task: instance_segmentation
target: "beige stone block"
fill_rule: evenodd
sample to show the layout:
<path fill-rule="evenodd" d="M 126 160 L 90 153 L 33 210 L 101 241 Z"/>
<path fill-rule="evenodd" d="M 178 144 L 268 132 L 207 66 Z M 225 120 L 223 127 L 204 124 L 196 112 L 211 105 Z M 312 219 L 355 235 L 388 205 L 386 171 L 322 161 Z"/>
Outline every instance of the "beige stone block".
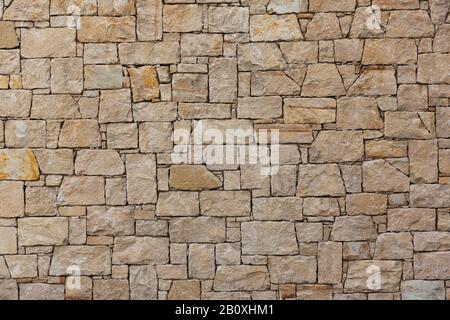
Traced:
<path fill-rule="evenodd" d="M 367 215 L 384 215 L 387 211 L 387 196 L 383 194 L 361 193 L 356 194 L 350 194 L 346 196 L 346 211 L 348 215 L 358 215 L 362 214 Z"/>
<path fill-rule="evenodd" d="M 400 261 L 378 260 L 362 260 L 360 261 L 353 261 L 349 263 L 347 278 L 344 284 L 344 292 L 394 292 L 398 291 L 400 283 L 402 271 L 402 264 Z M 381 273 L 381 279 L 380 286 L 375 286 L 369 287 L 368 284 L 370 280 L 369 277 L 374 273 L 370 270 L 378 270 L 378 267 Z"/>
<path fill-rule="evenodd" d="M 23 182 L 15 181 L 0 181 L 0 217 L 5 218 L 11 218 L 20 217 L 24 215 L 24 186 Z"/>
<path fill-rule="evenodd" d="M 115 238 L 112 261 L 115 264 L 163 264 L 169 262 L 169 242 L 168 238 L 150 237 L 140 237 L 128 236 L 126 237 L 117 237 Z"/>
<path fill-rule="evenodd" d="M 0 22 L 0 32 L 2 36 L 0 40 L 0 48 L 3 49 L 10 49 L 15 48 L 19 46 L 19 42 L 17 38 L 17 33 L 16 35 L 15 27 L 13 22 L 2 22 L 4 21 Z"/>
<path fill-rule="evenodd" d="M 229 6 L 227 7 L 209 7 L 208 12 L 208 28 L 211 33 L 230 33 L 249 32 L 249 9 L 245 7 L 235 7 Z"/>
<path fill-rule="evenodd" d="M 83 60 L 79 58 L 61 58 L 59 59 L 53 59 L 51 62 L 51 93 L 70 93 L 75 94 L 83 92 Z"/>
<path fill-rule="evenodd" d="M 197 280 L 175 280 L 172 284 L 171 288 L 168 295 L 168 300 L 200 300 L 200 292 L 201 294 L 200 282 Z"/>
<path fill-rule="evenodd" d="M 77 102 L 71 95 L 65 94 L 57 94 L 53 95 L 34 95 L 32 104 L 31 113 L 31 117 L 37 119 L 72 119 L 81 118 L 81 114 Z"/>
<path fill-rule="evenodd" d="M 265 255 L 290 255 L 298 253 L 298 245 L 296 239 L 294 224 L 289 222 L 263 222 L 256 221 L 252 222 L 246 222 L 241 224 L 242 244 L 242 254 Z"/>
<path fill-rule="evenodd" d="M 0 254 L 4 255 L 5 254 L 16 254 L 17 252 L 17 229 L 14 227 L 0 227 Z M 7 268 L 6 271 L 7 273 Z"/>
<path fill-rule="evenodd" d="M 14 148 L 42 148 L 46 146 L 46 125 L 45 121 L 35 120 L 8 120 L 5 125 L 5 143 L 7 147 Z"/>
<path fill-rule="evenodd" d="M 209 217 L 199 217 L 195 218 L 174 218 L 169 221 L 169 233 L 171 242 L 192 243 L 190 242 L 203 243 L 219 243 L 225 241 L 226 235 L 225 221 L 223 218 Z M 192 230 L 198 230 L 193 234 Z"/>
<path fill-rule="evenodd" d="M 133 212 L 131 207 L 90 207 L 87 211 L 87 235 L 118 236 L 130 235 L 134 234 L 134 219 Z"/>
<path fill-rule="evenodd" d="M 162 153 L 170 153 L 173 148 L 173 144 L 172 137 L 173 133 L 172 124 L 169 122 L 144 122 L 139 125 L 139 144 L 141 152 Z"/>
<path fill-rule="evenodd" d="M 101 205 L 105 203 L 104 192 L 104 180 L 102 177 L 76 176 L 66 176 L 63 180 L 57 196 L 57 202 L 61 205 Z"/>
<path fill-rule="evenodd" d="M 164 192 L 160 193 L 156 209 L 156 215 L 165 217 L 182 216 L 197 216 L 200 214 L 198 193 L 194 192 L 176 191 L 172 191 L 168 192 Z"/>
<path fill-rule="evenodd" d="M 272 197 L 270 198 L 254 198 L 252 201 L 253 216 L 255 220 L 302 220 L 302 204 L 303 200 L 295 197 Z"/>
<path fill-rule="evenodd" d="M 129 154 L 126 158 L 127 186 L 127 199 L 129 204 L 135 204 L 156 203 L 157 199 L 156 174 L 156 160 L 154 155 L 135 155 Z"/>
<path fill-rule="evenodd" d="M 118 17 L 106 17 L 80 16 L 80 28 L 77 33 L 78 39 L 81 42 L 133 42 L 136 38 L 136 32 L 135 30 L 136 26 L 135 17 L 130 16 Z"/>
<path fill-rule="evenodd" d="M 0 101 L 3 101 L 0 105 L 0 112 L 3 117 L 28 117 L 30 113 L 32 95 L 31 91 L 25 90 L 0 90 Z"/>
<path fill-rule="evenodd" d="M 263 290 L 269 288 L 270 284 L 269 274 L 266 266 L 256 266 L 243 265 L 239 266 L 219 266 L 217 270 L 216 277 L 214 281 L 214 291 L 225 291 L 248 290 Z"/>
<path fill-rule="evenodd" d="M 57 212 L 56 207 L 57 189 L 48 187 L 28 187 L 26 190 L 26 204 L 25 211 L 27 214 L 27 216 L 54 216 Z"/>
<path fill-rule="evenodd" d="M 337 217 L 334 222 L 331 234 L 331 240 L 336 241 L 356 241 L 373 240 L 377 238 L 377 232 L 374 225 L 373 221 L 371 217 L 365 216 L 359 215 L 361 216 L 347 216 Z"/>
<path fill-rule="evenodd" d="M 345 194 L 345 190 L 340 171 L 337 165 L 333 164 L 314 165 L 300 165 L 299 168 L 297 195 L 302 197 L 315 196 L 341 196 Z"/>
<path fill-rule="evenodd" d="M 204 166 L 198 165 L 180 165 L 176 166 L 172 166 L 170 169 L 170 179 L 169 183 L 172 188 L 180 190 L 192 190 L 190 191 L 201 190 L 216 189 L 222 185 L 221 181 L 211 172 Z"/>
<path fill-rule="evenodd" d="M 292 14 L 286 15 L 252 15 L 250 18 L 250 39 L 255 42 L 262 41 L 285 41 L 302 40 L 303 36 L 296 16 Z"/>
<path fill-rule="evenodd" d="M 389 209 L 387 219 L 387 229 L 390 231 L 429 231 L 434 230 L 436 221 L 436 213 L 435 209 L 402 208 L 397 209 Z"/>
<path fill-rule="evenodd" d="M 203 27 L 203 11 L 202 6 L 198 5 L 190 4 L 181 4 L 177 5 L 165 5 L 163 8 L 163 32 L 190 32 L 201 31 Z"/>
<path fill-rule="evenodd" d="M 317 262 L 315 257 L 294 256 L 278 257 L 273 256 L 268 258 L 268 267 L 271 279 L 271 282 L 279 284 L 284 283 L 314 283 L 316 279 Z"/>
<path fill-rule="evenodd" d="M 100 135 L 99 128 L 98 124 L 96 120 L 66 120 L 63 124 L 59 138 L 59 147 L 76 148 L 81 148 L 100 147 Z"/>
<path fill-rule="evenodd" d="M 413 256 L 413 246 L 412 237 L 409 232 L 401 232 L 399 233 L 384 233 L 379 235 L 376 242 L 374 258 L 377 259 L 411 259 Z"/>

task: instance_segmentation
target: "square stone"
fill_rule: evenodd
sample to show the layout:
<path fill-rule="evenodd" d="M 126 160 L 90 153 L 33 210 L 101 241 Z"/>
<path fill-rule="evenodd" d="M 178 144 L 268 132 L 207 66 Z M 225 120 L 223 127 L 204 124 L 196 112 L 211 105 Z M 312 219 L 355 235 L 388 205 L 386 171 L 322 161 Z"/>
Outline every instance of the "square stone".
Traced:
<path fill-rule="evenodd" d="M 52 93 L 68 93 L 77 94 L 83 92 L 83 60 L 80 58 L 63 58 L 59 59 L 53 59 L 51 63 L 51 89 Z"/>

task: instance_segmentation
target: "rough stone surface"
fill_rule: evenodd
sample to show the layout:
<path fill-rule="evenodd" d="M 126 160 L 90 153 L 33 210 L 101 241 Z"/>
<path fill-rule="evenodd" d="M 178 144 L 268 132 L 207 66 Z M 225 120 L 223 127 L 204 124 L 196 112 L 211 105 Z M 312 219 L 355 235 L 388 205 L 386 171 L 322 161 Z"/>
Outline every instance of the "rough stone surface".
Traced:
<path fill-rule="evenodd" d="M 41 0 L 0 0 L 0 300 L 66 299 L 71 300 L 195 300 L 199 299 L 398 300 L 450 299 L 450 27 L 449 0 Z"/>

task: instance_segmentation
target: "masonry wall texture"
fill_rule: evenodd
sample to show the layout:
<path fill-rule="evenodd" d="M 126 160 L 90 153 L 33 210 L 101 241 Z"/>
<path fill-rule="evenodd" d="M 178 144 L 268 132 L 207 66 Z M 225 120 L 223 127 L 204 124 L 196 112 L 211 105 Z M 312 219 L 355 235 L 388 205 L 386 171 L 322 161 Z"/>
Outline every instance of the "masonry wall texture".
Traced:
<path fill-rule="evenodd" d="M 450 25 L 449 0 L 19 0 L 0 0 L 0 299 L 442 299 L 450 300 Z M 171 156 L 176 147 L 193 145 L 195 141 L 172 136 L 178 128 L 192 134 L 199 125 L 205 129 L 267 129 L 280 132 L 278 174 L 262 176 L 259 164 L 186 163 Z"/>

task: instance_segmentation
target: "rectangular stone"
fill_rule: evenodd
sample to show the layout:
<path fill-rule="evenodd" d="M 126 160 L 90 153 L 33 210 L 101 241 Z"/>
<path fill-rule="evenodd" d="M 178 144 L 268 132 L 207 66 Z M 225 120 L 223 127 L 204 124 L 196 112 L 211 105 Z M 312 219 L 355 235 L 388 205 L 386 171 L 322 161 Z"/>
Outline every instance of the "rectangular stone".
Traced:
<path fill-rule="evenodd" d="M 251 194 L 247 191 L 204 191 L 200 193 L 200 205 L 202 214 L 208 216 L 231 217 L 241 217 L 250 215 L 251 209 Z"/>
<path fill-rule="evenodd" d="M 16 254 L 17 252 L 17 229 L 14 227 L 0 227 L 0 253 L 1 255 L 10 254 Z M 2 274 L 1 272 L 0 275 Z"/>
<path fill-rule="evenodd" d="M 30 113 L 31 104 L 32 98 L 32 92 L 28 90 L 0 90 L 0 114 L 4 117 L 28 117 Z"/>
<path fill-rule="evenodd" d="M 57 203 L 61 205 L 101 205 L 105 203 L 104 190 L 104 178 L 95 176 L 90 177 L 86 176 L 66 176 L 63 180 L 57 196 Z"/>
<path fill-rule="evenodd" d="M 302 220 L 302 206 L 303 200 L 299 198 L 293 197 L 273 197 L 269 198 L 253 198 L 253 218 L 256 220 Z"/>
<path fill-rule="evenodd" d="M 289 222 L 265 222 L 256 221 L 252 222 L 245 222 L 241 224 L 242 244 L 242 253 L 252 255 L 290 255 L 298 253 L 298 247 L 294 224 Z"/>
<path fill-rule="evenodd" d="M 412 183 L 436 183 L 438 180 L 438 150 L 437 141 L 435 140 L 423 141 L 417 140 L 415 141 L 409 141 L 408 152 L 409 150 L 410 170 L 410 177 Z"/>
<path fill-rule="evenodd" d="M 163 19 L 162 15 L 163 11 L 163 5 L 162 0 L 136 0 L 137 22 L 137 37 L 139 41 L 146 41 L 161 40 L 162 36 L 162 29 Z"/>
<path fill-rule="evenodd" d="M 435 229 L 436 217 L 436 209 L 399 208 L 397 209 L 389 209 L 387 219 L 387 229 L 390 231 L 430 231 Z"/>
<path fill-rule="evenodd" d="M 134 234 L 135 228 L 135 223 L 132 207 L 87 207 L 87 234 L 90 235 L 117 236 L 129 235 Z"/>
<path fill-rule="evenodd" d="M 129 204 L 139 204 L 156 203 L 157 199 L 156 174 L 156 160 L 154 155 L 135 154 L 131 154 L 126 157 L 127 187 L 127 198 Z"/>
<path fill-rule="evenodd" d="M 19 74 L 20 72 L 20 55 L 19 50 L 0 50 L 0 74 L 6 74 L 4 75 L 13 74 Z"/>
<path fill-rule="evenodd" d="M 111 274 L 111 255 L 110 248 L 106 246 L 64 246 L 60 247 L 55 247 L 49 273 L 50 275 L 55 276 L 72 275 L 74 266 L 80 268 L 80 275 L 107 275 Z"/>
<path fill-rule="evenodd" d="M 137 237 L 129 236 L 127 237 L 116 237 L 115 239 L 112 260 L 114 264 L 164 264 L 169 262 L 169 238 L 143 237 Z"/>
<path fill-rule="evenodd" d="M 344 292 L 398 292 L 402 273 L 402 265 L 401 261 L 377 260 L 362 260 L 360 261 L 353 261 L 349 263 L 348 271 L 344 286 Z M 381 277 L 379 285 L 373 281 L 377 275 L 374 273 L 380 272 Z"/>
<path fill-rule="evenodd" d="M 35 246 L 58 245 L 62 245 L 67 244 L 68 238 L 68 222 L 67 218 L 58 217 L 44 218 L 38 217 L 40 218 L 23 218 L 18 220 L 19 246 Z"/>
<path fill-rule="evenodd" d="M 238 118 L 257 119 L 269 119 L 278 118 L 282 116 L 282 101 L 281 97 L 245 97 L 243 98 L 239 98 L 238 101 L 237 114 Z"/>
<path fill-rule="evenodd" d="M 102 17 L 80 16 L 80 28 L 78 31 L 78 40 L 81 42 L 132 42 L 136 40 L 136 26 L 135 17 L 130 16 L 118 17 Z"/>
<path fill-rule="evenodd" d="M 258 266 L 240 265 L 238 266 L 219 266 L 216 275 L 214 282 L 214 291 L 226 291 L 249 290 L 264 290 L 269 288 L 270 284 L 270 278 L 266 266 Z"/>
<path fill-rule="evenodd" d="M 181 38 L 181 54 L 184 56 L 218 56 L 222 55 L 223 45 L 223 40 L 222 35 L 218 34 L 183 34 Z"/>
<path fill-rule="evenodd" d="M 45 28 L 43 29 L 38 28 L 34 29 L 22 29 L 21 49 L 21 53 L 24 58 L 34 58 L 57 57 L 74 57 L 76 54 L 76 43 L 75 38 L 76 34 L 76 30 L 72 29 L 56 28 Z"/>
<path fill-rule="evenodd" d="M 432 280 L 449 279 L 450 277 L 450 251 L 445 252 L 425 253 L 416 253 L 414 256 L 414 269 L 415 279 L 428 279 Z"/>
<path fill-rule="evenodd" d="M 84 83 L 85 89 L 121 89 L 123 84 L 123 75 L 122 66 L 118 65 L 84 65 Z"/>
<path fill-rule="evenodd" d="M 24 186 L 23 182 L 15 181 L 0 181 L 0 218 L 11 218 L 20 217 L 24 215 Z"/>
<path fill-rule="evenodd" d="M 341 282 L 342 274 L 342 244 L 338 242 L 320 242 L 318 248 L 318 282 L 328 284 L 338 284 Z"/>
<path fill-rule="evenodd" d="M 273 256 L 268 258 L 268 266 L 271 277 L 271 282 L 278 284 L 291 283 L 301 284 L 302 283 L 316 283 L 316 278 L 317 262 L 315 257 L 297 256 L 287 256 L 277 257 Z"/>
<path fill-rule="evenodd" d="M 446 208 L 450 207 L 450 185 L 438 184 L 419 184 L 415 185 L 411 185 L 410 196 L 410 205 L 415 207 L 424 208 L 428 207 L 433 208 Z"/>
<path fill-rule="evenodd" d="M 203 243 L 217 243 L 224 242 L 226 238 L 226 234 L 225 219 L 212 217 L 200 217 L 196 218 L 174 218 L 169 221 L 169 233 L 171 242 L 192 243 L 192 242 Z M 192 230 L 196 230 L 196 232 L 192 232 Z"/>
<path fill-rule="evenodd" d="M 225 7 L 209 7 L 208 14 L 208 23 L 209 31 L 213 33 L 228 33 L 249 32 L 249 8 L 243 7 L 237 7 L 227 6 Z"/>
<path fill-rule="evenodd" d="M 119 44 L 119 56 L 122 64 L 133 65 L 143 65 L 147 64 L 151 65 L 156 64 L 172 64 L 180 62 L 180 46 L 178 42 L 172 41 L 162 41 L 160 42 L 147 42 L 125 43 Z"/>
<path fill-rule="evenodd" d="M 178 107 L 178 113 L 182 119 L 224 119 L 231 118 L 231 106 L 228 104 L 219 104 L 197 103 L 180 103 Z"/>
<path fill-rule="evenodd" d="M 209 98 L 211 102 L 227 102 L 231 103 L 235 101 L 237 97 L 237 58 L 213 58 L 209 65 Z"/>

